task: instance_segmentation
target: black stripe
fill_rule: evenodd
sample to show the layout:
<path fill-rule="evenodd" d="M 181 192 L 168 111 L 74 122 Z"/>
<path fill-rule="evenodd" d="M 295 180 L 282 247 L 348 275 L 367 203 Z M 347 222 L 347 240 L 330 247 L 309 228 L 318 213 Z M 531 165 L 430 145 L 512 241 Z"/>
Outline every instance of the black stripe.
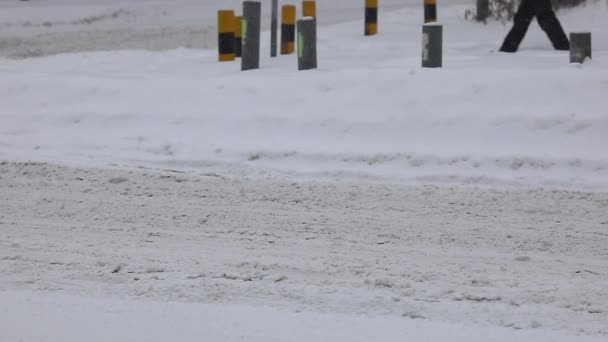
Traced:
<path fill-rule="evenodd" d="M 235 53 L 235 36 L 233 32 L 229 32 L 231 33 L 219 33 L 219 53 L 222 54 L 231 54 Z"/>
<path fill-rule="evenodd" d="M 281 41 L 284 42 L 295 42 L 295 25 L 286 24 L 282 24 L 281 29 Z"/>
<path fill-rule="evenodd" d="M 378 19 L 378 8 L 366 8 L 365 11 L 365 23 L 377 23 Z"/>
<path fill-rule="evenodd" d="M 425 16 L 425 21 L 435 21 L 437 18 L 437 9 L 436 5 L 431 5 L 425 4 L 424 8 Z"/>
<path fill-rule="evenodd" d="M 235 41 L 235 49 L 236 57 L 241 57 L 242 51 L 242 38 L 236 38 Z"/>

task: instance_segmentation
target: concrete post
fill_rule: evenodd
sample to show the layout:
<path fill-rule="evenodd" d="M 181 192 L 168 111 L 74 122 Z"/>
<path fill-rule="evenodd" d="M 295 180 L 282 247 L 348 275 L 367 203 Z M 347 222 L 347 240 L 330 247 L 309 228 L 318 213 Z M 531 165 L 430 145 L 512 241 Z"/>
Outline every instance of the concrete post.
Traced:
<path fill-rule="evenodd" d="M 590 32 L 571 32 L 570 35 L 570 63 L 583 63 L 586 58 L 592 59 L 592 41 Z"/>
<path fill-rule="evenodd" d="M 442 25 L 433 23 L 423 25 L 423 34 L 422 67 L 429 68 L 435 68 L 442 67 L 442 36 L 443 34 Z"/>
<path fill-rule="evenodd" d="M 308 70 L 317 68 L 316 36 L 316 23 L 314 18 L 310 17 L 306 17 L 297 21 L 297 27 L 298 35 L 297 33 L 298 55 L 298 70 Z"/>
<path fill-rule="evenodd" d="M 476 18 L 478 21 L 482 21 L 485 22 L 489 16 L 489 0 L 477 0 L 477 9 Z"/>
<path fill-rule="evenodd" d="M 277 55 L 277 50 L 278 28 L 278 0 L 272 0 L 271 17 L 271 57 L 276 57 Z"/>
<path fill-rule="evenodd" d="M 257 1 L 243 1 L 243 28 L 242 37 L 243 43 L 242 47 L 241 70 L 259 69 L 260 52 L 260 35 L 261 13 L 261 3 Z"/>

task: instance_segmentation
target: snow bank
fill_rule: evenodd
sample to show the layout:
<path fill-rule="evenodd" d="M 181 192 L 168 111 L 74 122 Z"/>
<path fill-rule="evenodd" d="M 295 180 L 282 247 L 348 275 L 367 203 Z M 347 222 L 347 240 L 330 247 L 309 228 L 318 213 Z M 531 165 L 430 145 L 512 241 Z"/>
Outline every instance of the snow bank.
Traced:
<path fill-rule="evenodd" d="M 446 5 L 440 14 L 446 27 L 445 68 L 440 70 L 420 69 L 420 8 L 383 13 L 380 36 L 363 38 L 360 21 L 322 27 L 319 33 L 319 70 L 298 74 L 293 55 L 272 60 L 264 56 L 261 70 L 242 73 L 237 63 L 218 64 L 213 50 L 175 50 L 168 52 L 129 51 L 68 54 L 18 61 L 4 60 L 0 66 L 0 91 L 1 97 L 0 158 L 46 160 L 70 163 L 137 165 L 167 165 L 184 170 L 208 169 L 239 174 L 279 172 L 298 177 L 361 177 L 420 182 L 449 182 L 497 185 L 551 186 L 602 190 L 608 188 L 607 118 L 606 109 L 608 37 L 603 6 L 561 13 L 565 28 L 594 31 L 594 60 L 584 65 L 569 65 L 567 53 L 553 51 L 541 30 L 533 26 L 519 54 L 510 55 L 494 53 L 507 28 L 495 22 L 486 26 L 463 21 L 463 12 L 469 5 Z"/>

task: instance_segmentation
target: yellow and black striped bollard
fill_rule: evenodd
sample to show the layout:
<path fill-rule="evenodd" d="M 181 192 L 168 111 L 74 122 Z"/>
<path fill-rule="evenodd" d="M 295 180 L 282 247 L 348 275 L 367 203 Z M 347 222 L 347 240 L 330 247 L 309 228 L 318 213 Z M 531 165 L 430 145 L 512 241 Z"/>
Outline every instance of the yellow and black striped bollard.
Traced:
<path fill-rule="evenodd" d="M 378 0 L 365 0 L 365 35 L 367 36 L 372 35 L 376 35 L 378 28 L 377 24 L 378 20 Z"/>
<path fill-rule="evenodd" d="M 241 57 L 242 53 L 242 16 L 235 16 L 235 53 L 236 57 Z"/>
<path fill-rule="evenodd" d="M 218 41 L 219 61 L 231 61 L 235 60 L 236 55 L 235 50 L 235 18 L 233 10 L 220 10 L 218 13 Z"/>
<path fill-rule="evenodd" d="M 303 0 L 302 4 L 303 8 L 303 17 L 312 17 L 316 18 L 316 1 L 312 0 Z"/>
<path fill-rule="evenodd" d="M 437 0 L 424 0 L 424 21 L 425 23 L 436 22 L 437 20 Z"/>
<path fill-rule="evenodd" d="M 295 35 L 296 13 L 296 6 L 292 5 L 284 5 L 282 8 L 282 14 L 281 37 L 281 54 L 290 54 L 294 53 L 295 49 Z"/>

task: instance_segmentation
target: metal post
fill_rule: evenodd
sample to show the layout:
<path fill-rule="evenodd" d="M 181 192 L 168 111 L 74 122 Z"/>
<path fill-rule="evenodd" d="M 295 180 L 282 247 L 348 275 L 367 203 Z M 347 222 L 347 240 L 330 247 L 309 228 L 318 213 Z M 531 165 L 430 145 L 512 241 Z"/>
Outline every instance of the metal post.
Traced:
<path fill-rule="evenodd" d="M 570 63 L 583 63 L 586 58 L 592 59 L 592 38 L 590 32 L 571 32 L 570 35 Z"/>
<path fill-rule="evenodd" d="M 437 20 L 437 0 L 424 0 L 424 21 L 425 23 L 436 22 Z"/>
<path fill-rule="evenodd" d="M 243 27 L 242 38 L 243 42 L 242 49 L 242 59 L 241 70 L 259 69 L 260 52 L 260 35 L 261 13 L 261 3 L 257 1 L 243 1 Z"/>
<path fill-rule="evenodd" d="M 316 23 L 314 18 L 310 17 L 306 17 L 297 21 L 297 29 L 298 33 L 297 37 L 298 49 L 298 70 L 308 70 L 317 68 L 316 36 Z"/>
<path fill-rule="evenodd" d="M 373 35 L 377 34 L 378 14 L 378 0 L 365 0 L 365 24 L 364 33 L 366 36 Z"/>
<path fill-rule="evenodd" d="M 272 0 L 271 17 L 271 57 L 276 57 L 277 55 L 277 44 L 278 16 L 278 0 Z"/>
<path fill-rule="evenodd" d="M 479 21 L 483 21 L 484 23 L 489 16 L 489 0 L 477 0 L 477 10 L 476 19 Z"/>
<path fill-rule="evenodd" d="M 423 25 L 423 42 L 422 63 L 422 67 L 429 68 L 433 68 L 442 67 L 442 36 L 443 34 L 442 25 L 433 23 Z"/>

